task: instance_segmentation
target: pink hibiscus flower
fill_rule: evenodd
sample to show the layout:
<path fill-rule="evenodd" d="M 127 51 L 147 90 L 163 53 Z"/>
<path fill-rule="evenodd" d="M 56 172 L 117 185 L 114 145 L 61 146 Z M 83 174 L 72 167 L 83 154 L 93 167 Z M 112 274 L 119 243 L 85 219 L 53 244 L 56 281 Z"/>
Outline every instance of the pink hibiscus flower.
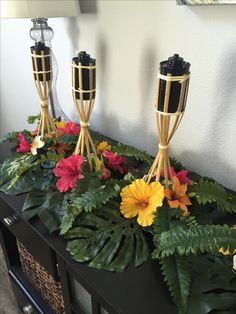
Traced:
<path fill-rule="evenodd" d="M 182 170 L 177 173 L 175 171 L 173 167 L 171 167 L 171 171 L 172 177 L 176 176 L 178 179 L 181 185 L 182 184 L 190 184 L 193 182 L 187 177 L 188 173 L 188 170 Z M 171 176 L 169 173 L 169 177 Z"/>
<path fill-rule="evenodd" d="M 78 179 L 84 178 L 81 172 L 81 168 L 83 163 L 83 159 L 82 156 L 78 155 L 73 155 L 69 157 L 64 159 L 61 159 L 57 164 L 53 171 L 56 176 L 61 178 L 57 181 L 57 187 L 60 192 L 65 192 L 69 189 L 73 189 L 76 186 L 75 181 Z"/>
<path fill-rule="evenodd" d="M 123 168 L 119 165 L 124 162 L 125 158 L 125 157 L 117 155 L 117 153 L 115 153 L 105 150 L 102 155 L 108 159 L 108 166 L 112 169 L 121 173 L 123 173 Z"/>
<path fill-rule="evenodd" d="M 19 145 L 16 150 L 16 152 L 20 152 L 22 153 L 29 152 L 31 150 L 31 146 L 26 140 L 23 134 L 21 133 L 20 132 L 17 136 L 17 140 L 19 141 Z"/>
<path fill-rule="evenodd" d="M 61 127 L 59 122 L 58 125 L 59 123 L 58 130 L 60 132 L 62 132 L 62 134 L 70 135 L 74 135 L 75 136 L 79 134 L 80 130 L 80 126 L 74 122 L 70 121 L 69 121 L 65 123 L 64 123 L 62 127 Z"/>

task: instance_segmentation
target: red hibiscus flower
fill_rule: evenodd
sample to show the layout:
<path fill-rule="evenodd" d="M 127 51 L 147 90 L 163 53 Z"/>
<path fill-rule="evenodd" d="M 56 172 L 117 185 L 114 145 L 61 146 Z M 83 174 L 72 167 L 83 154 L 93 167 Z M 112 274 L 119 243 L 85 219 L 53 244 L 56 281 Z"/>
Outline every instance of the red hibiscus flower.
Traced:
<path fill-rule="evenodd" d="M 83 159 L 82 156 L 78 155 L 73 155 L 69 157 L 64 159 L 61 159 L 57 164 L 53 171 L 56 176 L 61 178 L 57 181 L 57 187 L 60 192 L 65 192 L 69 189 L 73 189 L 76 185 L 75 183 L 76 179 L 80 179 L 84 177 L 83 176 L 81 172 L 81 167 L 83 163 Z"/>
<path fill-rule="evenodd" d="M 119 165 L 124 162 L 125 158 L 125 157 L 117 155 L 118 154 L 105 150 L 102 155 L 108 159 L 108 166 L 112 169 L 121 173 L 123 173 L 123 168 Z"/>
<path fill-rule="evenodd" d="M 66 122 L 61 122 L 57 123 L 57 128 L 59 132 L 60 133 L 68 135 L 73 135 L 75 136 L 79 134 L 80 130 L 80 126 L 74 122 L 70 121 Z"/>
<path fill-rule="evenodd" d="M 193 182 L 187 177 L 188 173 L 188 170 L 182 170 L 177 173 L 175 171 L 173 167 L 171 167 L 171 171 L 170 171 L 172 175 L 172 177 L 177 177 L 181 185 L 182 184 L 190 184 Z M 169 179 L 171 177 L 170 173 L 169 175 Z"/>
<path fill-rule="evenodd" d="M 19 141 L 19 145 L 16 150 L 17 152 L 26 153 L 24 152 L 29 152 L 31 150 L 31 146 L 26 140 L 23 134 L 21 133 L 20 132 L 17 136 L 17 140 Z"/>

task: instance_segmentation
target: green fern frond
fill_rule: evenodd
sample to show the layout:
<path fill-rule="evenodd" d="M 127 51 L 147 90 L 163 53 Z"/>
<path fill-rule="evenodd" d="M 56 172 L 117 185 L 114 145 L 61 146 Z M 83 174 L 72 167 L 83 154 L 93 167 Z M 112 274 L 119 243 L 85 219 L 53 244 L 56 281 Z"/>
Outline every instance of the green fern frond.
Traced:
<path fill-rule="evenodd" d="M 150 164 L 154 161 L 153 160 L 146 152 L 127 145 L 121 144 L 120 143 L 117 145 L 112 147 L 112 151 L 118 153 L 116 154 L 121 155 L 129 157 L 133 157 L 138 160 L 148 162 L 146 163 Z"/>
<path fill-rule="evenodd" d="M 177 256 L 179 255 L 170 256 L 163 258 L 165 259 L 160 260 L 161 268 L 164 277 L 164 281 L 167 283 L 169 290 L 174 302 L 176 305 L 180 314 L 186 314 L 188 305 L 188 300 L 190 293 L 191 280 L 190 276 L 189 265 L 187 257 Z"/>
<path fill-rule="evenodd" d="M 180 255 L 198 254 L 196 253 L 200 252 L 204 253 L 207 252 L 211 253 L 218 252 L 221 247 L 230 251 L 230 253 L 233 253 L 236 247 L 236 230 L 230 228 L 226 225 L 222 226 L 218 225 L 208 225 L 204 226 L 201 225 L 197 226 L 192 226 L 187 229 L 180 227 L 174 228 L 159 235 L 154 235 L 154 241 L 156 248 L 153 253 L 153 258 L 163 258 L 177 253 Z"/>
<path fill-rule="evenodd" d="M 155 217 L 153 225 L 154 234 L 158 237 L 160 235 L 164 232 L 169 230 L 174 227 L 179 226 L 185 226 L 185 220 L 181 219 L 178 219 L 182 217 L 182 210 L 179 208 L 174 209 L 169 207 L 168 205 L 163 205 L 163 206 L 159 208 Z"/>
<path fill-rule="evenodd" d="M 76 218 L 76 217 L 77 216 L 72 213 L 67 213 L 63 216 L 62 221 L 60 227 L 60 234 L 63 235 L 71 228 Z"/>
<path fill-rule="evenodd" d="M 113 198 L 119 195 L 121 189 L 126 183 L 127 185 L 127 181 L 123 180 L 117 180 L 113 179 L 108 181 L 105 185 L 100 186 L 100 187 L 93 190 L 88 191 L 76 197 L 74 193 L 72 197 L 71 197 L 69 201 L 71 207 L 79 209 L 79 212 L 83 210 L 87 212 L 91 212 L 93 209 L 98 208 L 105 204 Z"/>
<path fill-rule="evenodd" d="M 5 142 L 16 142 L 17 140 L 17 138 L 18 132 L 10 132 L 12 133 L 8 133 L 1 138 L 0 139 L 0 144 L 4 143 Z"/>
<path fill-rule="evenodd" d="M 198 183 L 188 187 L 189 195 L 195 197 L 200 205 L 204 205 L 208 203 L 212 203 L 216 202 L 217 206 L 217 208 L 223 212 L 234 213 L 236 213 L 236 197 L 227 193 L 225 189 L 220 185 L 217 183 L 213 181 L 209 181 L 205 179 L 200 179 Z"/>
<path fill-rule="evenodd" d="M 192 227 L 197 227 L 198 225 L 198 223 L 195 217 L 196 216 L 192 216 L 190 215 L 188 216 L 183 218 L 187 226 Z"/>

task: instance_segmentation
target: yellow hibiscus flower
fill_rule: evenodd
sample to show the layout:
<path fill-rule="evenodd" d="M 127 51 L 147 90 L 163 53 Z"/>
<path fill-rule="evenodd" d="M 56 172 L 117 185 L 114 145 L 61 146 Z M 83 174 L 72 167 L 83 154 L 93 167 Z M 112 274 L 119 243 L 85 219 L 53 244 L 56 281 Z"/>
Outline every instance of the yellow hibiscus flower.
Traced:
<path fill-rule="evenodd" d="M 151 184 L 147 184 L 143 179 L 137 179 L 131 184 L 123 188 L 121 192 L 121 196 L 122 200 L 120 208 L 121 212 L 125 218 L 132 218 L 138 215 L 137 221 L 140 225 L 144 227 L 149 226 L 153 223 L 154 215 L 158 207 L 162 206 L 164 195 L 164 187 L 158 182 L 152 182 Z"/>
<path fill-rule="evenodd" d="M 109 143 L 105 141 L 100 142 L 97 146 L 97 153 L 101 153 L 105 151 L 110 151 L 111 149 L 111 145 L 107 144 Z"/>

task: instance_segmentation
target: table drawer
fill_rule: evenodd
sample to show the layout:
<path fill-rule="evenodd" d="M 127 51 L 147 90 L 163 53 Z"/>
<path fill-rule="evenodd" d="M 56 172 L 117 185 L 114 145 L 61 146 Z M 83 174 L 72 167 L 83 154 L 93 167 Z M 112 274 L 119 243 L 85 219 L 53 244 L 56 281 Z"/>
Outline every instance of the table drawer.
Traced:
<path fill-rule="evenodd" d="M 35 258 L 52 276 L 56 281 L 58 278 L 57 267 L 56 256 L 54 252 L 40 236 L 32 227 L 21 215 L 13 210 L 9 205 L 2 201 L 1 200 L 0 207 L 0 220 L 8 229 L 24 246 Z"/>
<path fill-rule="evenodd" d="M 16 297 L 18 305 L 22 313 L 33 314 L 53 314 L 53 312 L 49 306 L 45 303 L 41 296 L 30 284 L 26 282 L 23 275 L 19 269 L 15 268 L 14 268 L 9 271 L 9 275 L 14 293 Z"/>

